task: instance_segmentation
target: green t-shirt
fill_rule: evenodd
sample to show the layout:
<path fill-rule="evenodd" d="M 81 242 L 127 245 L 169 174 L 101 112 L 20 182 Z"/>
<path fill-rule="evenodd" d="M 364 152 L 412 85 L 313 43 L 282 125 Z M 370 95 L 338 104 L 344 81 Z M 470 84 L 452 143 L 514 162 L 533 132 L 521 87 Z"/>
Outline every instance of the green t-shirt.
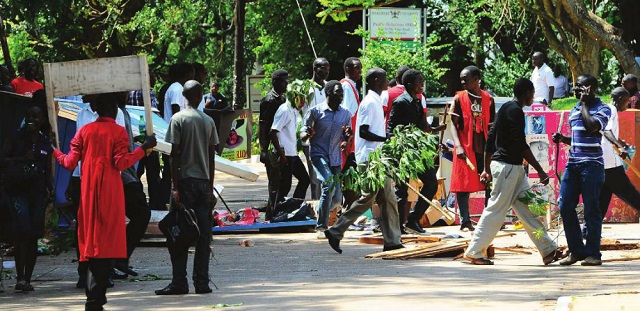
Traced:
<path fill-rule="evenodd" d="M 171 118 L 165 140 L 169 143 L 179 145 L 180 158 L 179 169 L 180 179 L 192 178 L 203 179 L 210 179 L 209 172 L 209 146 L 218 144 L 219 140 L 213 119 L 201 111 L 192 108 L 188 108 L 180 111 Z"/>

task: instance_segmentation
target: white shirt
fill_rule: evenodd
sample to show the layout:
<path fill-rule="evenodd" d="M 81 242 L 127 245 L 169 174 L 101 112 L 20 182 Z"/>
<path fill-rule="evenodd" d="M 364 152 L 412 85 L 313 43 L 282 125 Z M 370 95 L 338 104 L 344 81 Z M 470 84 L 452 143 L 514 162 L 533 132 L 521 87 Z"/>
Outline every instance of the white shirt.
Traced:
<path fill-rule="evenodd" d="M 357 96 L 354 91 L 355 89 L 357 93 L 356 85 L 354 81 L 348 78 L 345 79 L 347 80 L 341 83 L 343 90 L 343 100 L 341 104 L 343 108 L 347 109 L 353 117 L 357 113 L 358 109 L 358 100 Z"/>
<path fill-rule="evenodd" d="M 320 104 L 324 103 L 326 99 L 326 94 L 324 88 L 325 87 L 320 85 L 314 82 L 314 86 L 309 90 L 309 94 L 313 94 L 313 98 L 305 103 L 301 111 L 303 116 L 306 116 L 309 110 Z M 310 146 L 309 140 L 305 140 L 301 142 L 303 146 Z M 302 118 L 298 121 L 302 122 Z M 326 81 L 324 81 L 324 82 L 326 86 Z"/>
<path fill-rule="evenodd" d="M 297 156 L 297 143 L 296 134 L 297 126 L 296 109 L 292 108 L 290 103 L 288 100 L 280 106 L 276 112 L 271 129 L 273 130 L 277 130 L 277 137 L 280 145 L 284 150 L 286 156 Z"/>
<path fill-rule="evenodd" d="M 167 90 L 165 95 L 164 108 L 164 120 L 169 122 L 173 114 L 172 107 L 173 103 L 179 105 L 180 109 L 181 110 L 185 108 L 185 104 L 187 101 L 182 94 L 183 90 L 183 86 L 178 82 L 174 82 Z"/>
<path fill-rule="evenodd" d="M 389 94 L 387 90 L 383 90 L 385 91 L 382 91 L 380 97 L 381 95 L 381 99 L 382 105 L 383 107 L 387 107 L 389 104 Z"/>
<path fill-rule="evenodd" d="M 612 143 L 603 135 L 601 144 L 603 152 L 604 163 L 605 169 L 616 168 L 614 167 L 622 166 L 622 160 L 614 149 Z M 614 105 L 608 104 L 608 105 L 611 110 L 611 116 L 604 131 L 610 130 L 613 134 L 615 138 L 619 138 L 619 126 L 618 113 L 616 108 Z"/>
<path fill-rule="evenodd" d="M 76 122 L 76 134 L 84 126 L 91 123 L 95 122 L 99 116 L 98 113 L 94 112 L 88 103 L 85 107 L 78 112 Z M 118 109 L 116 118 L 115 123 L 125 128 L 125 122 L 124 115 L 120 109 Z M 74 170 L 72 174 L 73 177 L 80 177 L 81 171 L 80 166 L 81 168 L 81 161 L 79 161 L 77 166 Z"/>
<path fill-rule="evenodd" d="M 567 78 L 563 75 L 559 75 L 559 76 L 555 78 L 554 97 L 555 98 L 562 98 L 567 96 L 568 90 L 568 82 Z"/>
<path fill-rule="evenodd" d="M 382 106 L 382 97 L 370 89 L 361 103 L 358 112 L 356 120 L 355 139 L 355 157 L 357 163 L 363 163 L 368 161 L 368 157 L 370 153 L 383 144 L 383 142 L 371 141 L 361 138 L 359 134 L 359 130 L 362 125 L 369 125 L 369 131 L 376 135 L 386 137 L 384 112 Z"/>
<path fill-rule="evenodd" d="M 530 79 L 534 85 L 535 90 L 534 95 L 534 99 L 545 99 L 549 103 L 549 87 L 555 87 L 555 79 L 552 70 L 544 63 L 540 68 L 536 67 L 534 69 Z"/>

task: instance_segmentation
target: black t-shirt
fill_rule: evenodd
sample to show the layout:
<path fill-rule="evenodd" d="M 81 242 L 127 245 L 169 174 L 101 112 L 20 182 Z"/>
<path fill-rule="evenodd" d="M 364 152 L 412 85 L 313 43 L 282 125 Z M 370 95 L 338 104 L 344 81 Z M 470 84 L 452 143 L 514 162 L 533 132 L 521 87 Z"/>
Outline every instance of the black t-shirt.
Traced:
<path fill-rule="evenodd" d="M 394 100 L 390 113 L 387 129 L 387 133 L 392 133 L 396 126 L 401 125 L 408 125 L 412 124 L 422 129 L 426 128 L 426 121 L 423 108 L 419 98 L 414 98 L 406 91 Z"/>
<path fill-rule="evenodd" d="M 262 151 L 266 151 L 268 147 L 269 143 L 269 133 L 274 120 L 275 115 L 280 105 L 286 101 L 285 97 L 278 94 L 272 89 L 260 102 L 259 130 L 259 143 Z"/>
<path fill-rule="evenodd" d="M 493 126 L 490 130 L 485 150 L 493 153 L 492 160 L 498 161 L 514 165 L 521 165 L 523 161 L 523 152 L 529 148 L 525 135 L 525 118 L 522 108 L 514 101 L 509 101 L 503 105 L 497 113 L 495 122 Z"/>

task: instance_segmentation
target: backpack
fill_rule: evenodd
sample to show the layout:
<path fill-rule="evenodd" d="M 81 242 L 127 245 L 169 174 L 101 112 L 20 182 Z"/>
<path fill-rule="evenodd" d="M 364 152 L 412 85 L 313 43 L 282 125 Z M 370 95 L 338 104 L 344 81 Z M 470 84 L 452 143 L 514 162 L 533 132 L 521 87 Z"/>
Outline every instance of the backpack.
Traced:
<path fill-rule="evenodd" d="M 167 239 L 167 242 L 179 246 L 194 246 L 201 233 L 197 223 L 197 218 L 195 212 L 191 209 L 186 208 L 183 204 L 176 203 L 172 201 L 172 205 L 169 212 L 158 224 L 159 228 Z"/>

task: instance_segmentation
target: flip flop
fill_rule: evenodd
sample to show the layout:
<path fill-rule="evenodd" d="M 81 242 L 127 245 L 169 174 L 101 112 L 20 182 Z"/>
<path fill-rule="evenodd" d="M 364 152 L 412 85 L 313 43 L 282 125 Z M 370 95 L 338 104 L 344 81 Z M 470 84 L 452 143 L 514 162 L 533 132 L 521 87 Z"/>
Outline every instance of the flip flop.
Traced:
<path fill-rule="evenodd" d="M 494 265 L 493 261 L 483 258 L 473 258 L 465 256 L 464 255 L 464 259 L 475 265 Z"/>
<path fill-rule="evenodd" d="M 568 255 L 568 253 L 565 253 L 563 248 L 558 248 L 552 252 L 544 257 L 543 256 L 543 261 L 544 265 L 548 265 L 559 260 L 566 258 Z"/>

